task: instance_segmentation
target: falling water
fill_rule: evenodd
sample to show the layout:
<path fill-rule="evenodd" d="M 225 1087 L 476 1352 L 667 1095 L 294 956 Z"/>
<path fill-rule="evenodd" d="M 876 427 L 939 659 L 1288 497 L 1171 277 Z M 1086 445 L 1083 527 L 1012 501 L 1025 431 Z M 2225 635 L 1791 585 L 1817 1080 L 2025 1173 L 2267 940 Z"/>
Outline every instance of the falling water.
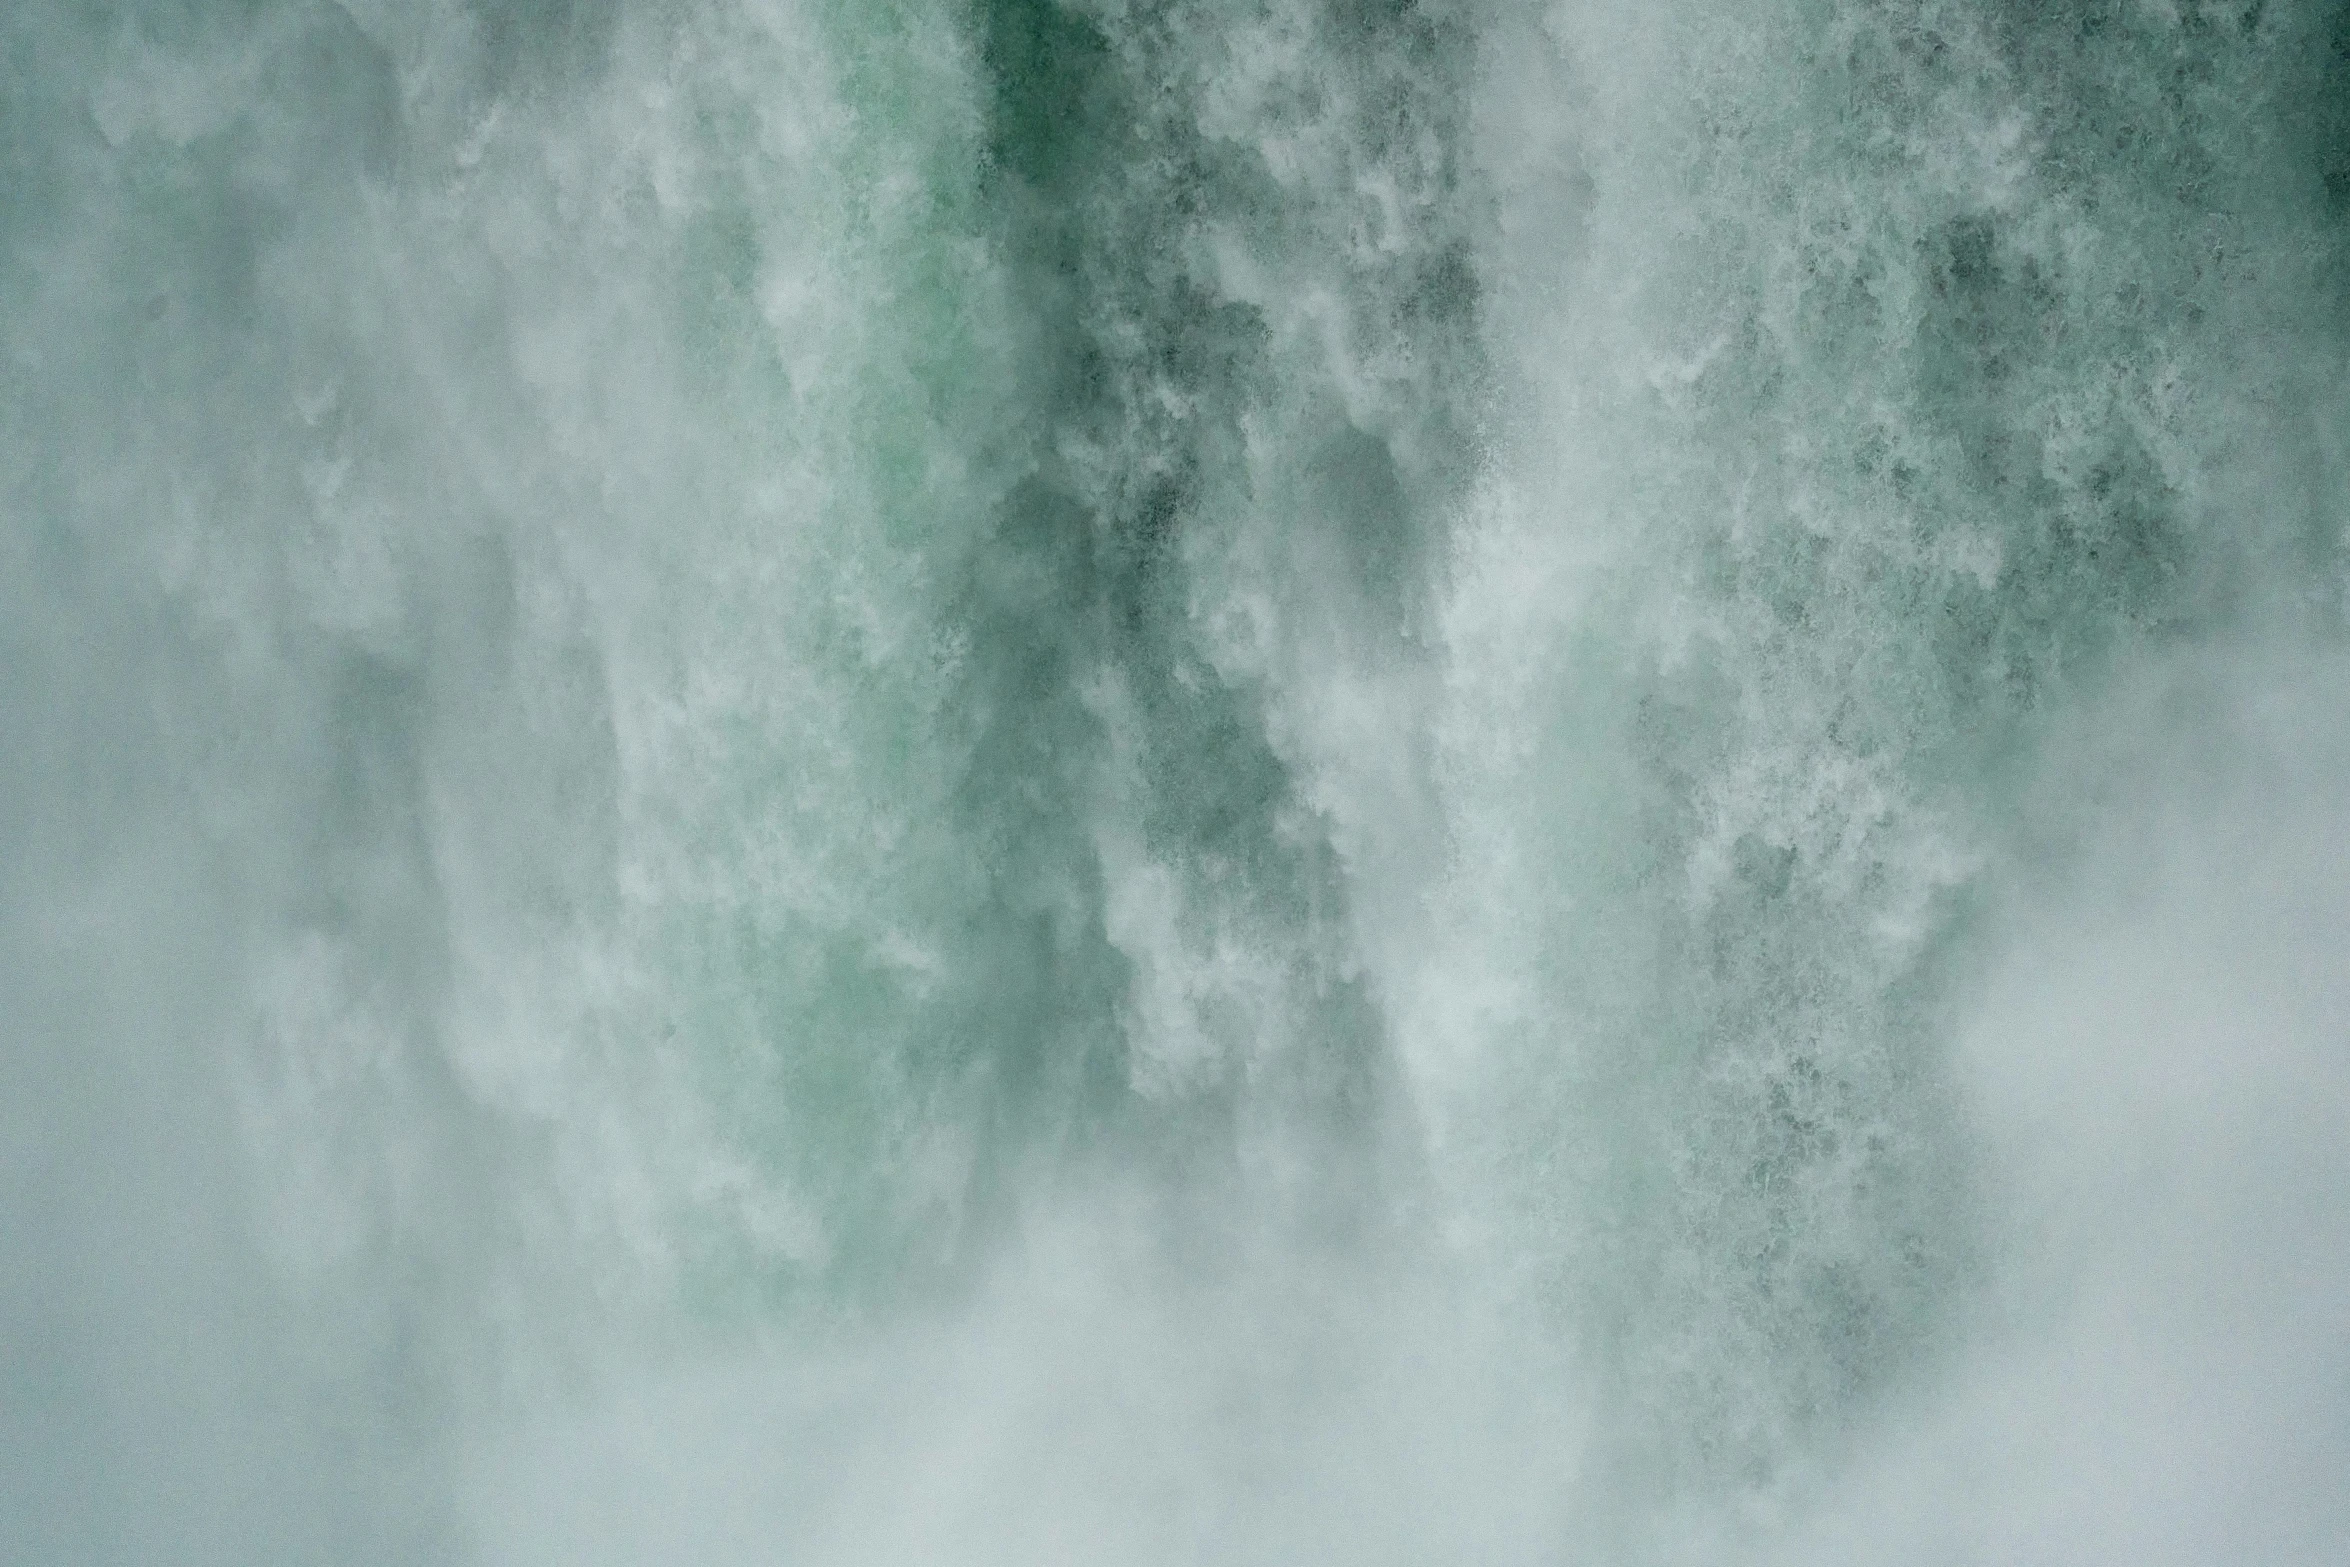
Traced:
<path fill-rule="evenodd" d="M 19 1563 L 1118 1564 L 2339 1563 L 2350 1539 L 2350 8 L 2314 0 L 671 0 L 21 0 L 0 24 L 0 1559 Z"/>

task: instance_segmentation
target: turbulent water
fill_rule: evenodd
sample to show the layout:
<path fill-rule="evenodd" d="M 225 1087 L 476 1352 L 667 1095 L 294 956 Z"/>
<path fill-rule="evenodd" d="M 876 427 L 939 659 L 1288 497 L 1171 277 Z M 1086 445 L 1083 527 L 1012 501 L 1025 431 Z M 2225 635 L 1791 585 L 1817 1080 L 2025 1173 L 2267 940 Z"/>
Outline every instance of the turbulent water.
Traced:
<path fill-rule="evenodd" d="M 15 0 L 0 18 L 0 1560 L 30 1564 L 1328 1564 L 2341 1563 L 2350 1541 L 2350 7 L 2276 0 Z"/>

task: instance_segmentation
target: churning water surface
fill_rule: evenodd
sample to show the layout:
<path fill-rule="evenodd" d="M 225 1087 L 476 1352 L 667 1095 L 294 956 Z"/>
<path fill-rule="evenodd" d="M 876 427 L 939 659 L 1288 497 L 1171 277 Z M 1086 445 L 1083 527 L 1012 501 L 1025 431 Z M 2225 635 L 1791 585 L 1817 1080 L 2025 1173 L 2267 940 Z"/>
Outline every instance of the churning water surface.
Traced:
<path fill-rule="evenodd" d="M 28 1564 L 807 1564 L 811 1567 L 2280 1563 L 2350 1558 L 2350 6 L 2294 0 L 19 0 L 0 14 L 0 1560 Z"/>

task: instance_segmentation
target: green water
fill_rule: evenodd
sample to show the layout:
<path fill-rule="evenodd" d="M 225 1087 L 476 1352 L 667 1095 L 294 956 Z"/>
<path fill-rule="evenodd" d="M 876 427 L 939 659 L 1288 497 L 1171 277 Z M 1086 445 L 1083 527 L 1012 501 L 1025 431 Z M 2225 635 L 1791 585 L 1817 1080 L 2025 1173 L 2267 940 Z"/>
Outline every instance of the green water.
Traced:
<path fill-rule="evenodd" d="M 141 5 L 26 0 L 0 19 L 0 1506 L 0 1560 L 46 1563 L 2332 1562 L 2349 1534 L 2347 965 L 2350 15 L 2324 5 L 1178 0 L 259 0 Z"/>

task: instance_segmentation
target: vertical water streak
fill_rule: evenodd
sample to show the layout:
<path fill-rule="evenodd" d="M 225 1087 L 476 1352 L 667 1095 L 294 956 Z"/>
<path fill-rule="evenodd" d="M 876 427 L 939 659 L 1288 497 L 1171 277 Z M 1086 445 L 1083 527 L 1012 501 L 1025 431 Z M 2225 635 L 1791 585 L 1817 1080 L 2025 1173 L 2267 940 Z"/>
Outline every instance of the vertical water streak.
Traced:
<path fill-rule="evenodd" d="M 1458 22 L 1408 6 L 1370 16 L 1307 5 L 1118 7 L 1011 0 L 981 11 L 982 53 L 995 88 L 989 173 L 1023 295 L 1033 406 L 1029 475 L 1001 513 L 987 592 L 1030 594 L 981 612 L 1033 642 L 1025 709 L 988 692 L 988 715 L 1053 737 L 1005 743 L 1041 826 L 1082 837 L 1018 861 L 1028 875 L 1069 856 L 1098 881 L 1072 901 L 1087 940 L 1116 948 L 1119 965 L 1063 957 L 1079 973 L 1102 972 L 1094 1030 L 1126 1041 L 1109 1080 L 1140 1090 L 1144 1117 L 1170 1123 L 1182 1154 L 1203 1134 L 1269 1173 L 1285 1205 L 1379 1206 L 1377 1169 L 1342 1174 L 1391 1140 L 1386 1031 L 1355 947 L 1342 836 L 1322 792 L 1311 708 L 1334 641 L 1339 664 L 1382 676 L 1420 661 L 1445 499 L 1468 470 L 1474 285 L 1461 258 L 1463 185 L 1452 145 L 1465 65 Z"/>
<path fill-rule="evenodd" d="M 1606 1414 L 1593 1526 L 1619 1550 L 1652 1550 L 1672 1505 L 1795 1476 L 1955 1341 L 1982 1271 L 1981 1170 L 1946 1054 L 1987 929 L 2031 860 L 2062 855 L 2088 814 L 2036 791 L 2043 747 L 2123 672 L 2224 627 L 2332 636 L 2340 526 L 2288 453 L 2311 453 L 2294 401 L 2338 411 L 2339 338 L 2315 334 L 2325 248 L 2291 122 L 2315 19 L 2276 8 L 1922 6 L 1564 7 L 1496 29 L 1479 153 L 1499 188 L 1494 347 L 1521 400 L 1451 607 L 1450 789 L 1465 852 L 1455 896 L 1463 942 L 1428 994 L 1422 1072 L 1467 1189 L 1500 1197 L 1486 1230 L 1502 1257 L 1531 1247 Z"/>

